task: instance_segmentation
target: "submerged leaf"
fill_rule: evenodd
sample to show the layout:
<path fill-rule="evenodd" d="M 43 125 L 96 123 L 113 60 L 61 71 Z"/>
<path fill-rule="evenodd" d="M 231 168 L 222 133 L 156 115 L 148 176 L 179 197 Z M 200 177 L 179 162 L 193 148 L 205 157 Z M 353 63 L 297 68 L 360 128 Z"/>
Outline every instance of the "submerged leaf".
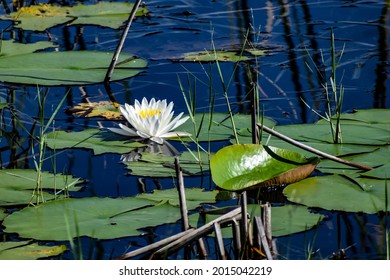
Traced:
<path fill-rule="evenodd" d="M 307 159 L 299 153 L 287 150 L 266 146 L 251 144 L 235 144 L 237 145 L 228 146 L 220 150 L 211 158 L 210 163 L 212 178 L 216 185 L 224 189 L 232 191 L 237 191 L 266 186 L 278 186 L 295 182 L 301 180 L 309 175 L 315 168 L 319 161 L 317 157 Z"/>

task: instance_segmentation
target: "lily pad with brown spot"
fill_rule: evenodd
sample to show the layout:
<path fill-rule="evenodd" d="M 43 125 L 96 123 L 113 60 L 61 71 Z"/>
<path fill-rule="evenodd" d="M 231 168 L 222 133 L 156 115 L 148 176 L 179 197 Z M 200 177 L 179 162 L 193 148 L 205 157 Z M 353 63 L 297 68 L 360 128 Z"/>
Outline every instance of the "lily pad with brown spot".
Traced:
<path fill-rule="evenodd" d="M 101 101 L 99 102 L 81 103 L 71 108 L 67 109 L 68 112 L 82 117 L 102 117 L 111 120 L 122 120 L 123 117 L 119 110 L 119 105 L 113 103 L 109 101 Z"/>

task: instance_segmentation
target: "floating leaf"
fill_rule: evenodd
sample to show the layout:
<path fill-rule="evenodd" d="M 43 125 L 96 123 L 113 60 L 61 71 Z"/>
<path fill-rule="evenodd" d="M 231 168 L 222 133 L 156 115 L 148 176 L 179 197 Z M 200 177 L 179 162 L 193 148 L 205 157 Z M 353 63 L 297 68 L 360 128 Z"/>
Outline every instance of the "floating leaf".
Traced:
<path fill-rule="evenodd" d="M 287 204 L 283 206 L 270 208 L 272 217 L 271 222 L 272 233 L 273 237 L 283 236 L 305 231 L 310 229 L 318 224 L 324 217 L 323 215 L 312 213 L 304 206 Z M 199 219 L 199 214 L 190 215 L 190 222 L 193 227 L 198 227 L 217 218 L 221 214 L 212 214 L 214 210 L 209 213 L 206 212 L 204 221 L 204 218 Z M 252 218 L 256 216 L 261 217 L 260 210 L 260 206 L 249 204 L 248 207 L 248 213 Z M 232 238 L 232 230 L 229 228 L 223 230 L 223 238 Z M 217 211 L 225 209 L 223 208 L 216 208 Z"/>
<path fill-rule="evenodd" d="M 17 11 L 5 16 L 1 16 L 0 19 L 7 20 L 13 20 L 16 24 L 15 26 L 26 30 L 43 31 L 51 27 L 68 22 L 73 20 L 74 18 L 67 16 L 67 8 L 63 7 L 46 4 L 42 4 L 36 5 L 32 5 L 28 7 L 22 7 Z"/>
<path fill-rule="evenodd" d="M 334 144 L 321 142 L 311 141 L 302 141 L 302 143 L 313 148 L 326 153 L 334 156 L 343 157 L 353 155 L 369 153 L 374 151 L 378 149 L 378 146 L 367 145 L 347 144 Z M 275 147 L 286 149 L 302 153 L 306 156 L 313 156 L 313 153 L 307 151 L 294 145 L 288 143 L 273 136 L 269 137 L 265 132 L 262 139 L 262 143 L 268 145 Z M 247 139 L 243 142 L 243 138 L 239 138 L 241 144 L 250 143 L 251 139 Z"/>
<path fill-rule="evenodd" d="M 135 161 L 128 161 L 123 163 L 127 165 L 127 168 L 131 170 L 130 174 L 135 176 L 156 177 L 175 177 L 176 173 L 174 163 L 174 157 L 165 155 L 158 153 L 141 152 L 143 153 L 138 154 L 139 159 Z M 183 172 L 183 176 L 190 175 L 194 176 L 203 174 L 209 170 L 208 158 L 208 154 L 201 152 L 198 155 L 198 152 L 183 152 L 179 158 L 180 162 L 180 166 Z M 199 155 L 201 156 L 201 160 L 194 157 Z"/>
<path fill-rule="evenodd" d="M 112 102 L 108 101 L 101 101 L 97 102 L 81 103 L 71 108 L 67 109 L 67 111 L 76 115 L 86 117 L 103 117 L 110 120 L 122 120 L 123 118 L 122 114 L 121 113 L 118 108 L 119 105 L 115 106 Z"/>
<path fill-rule="evenodd" d="M 329 176 L 323 176 L 311 177 L 290 185 L 285 188 L 283 192 L 290 201 L 303 204 L 309 207 L 317 207 L 329 210 L 335 210 L 353 212 L 363 212 L 372 214 L 381 211 L 385 211 L 388 205 L 386 205 L 390 198 L 390 191 L 387 192 L 388 196 L 386 200 L 386 186 L 385 180 L 379 180 L 364 178 L 359 178 L 345 177 L 338 175 L 331 175 Z"/>
<path fill-rule="evenodd" d="M 26 44 L 18 43 L 12 40 L 0 40 L 1 51 L 0 54 L 0 58 L 4 57 L 9 56 L 19 55 L 32 53 L 36 51 L 46 49 L 51 47 L 55 47 L 55 45 L 51 42 L 42 41 L 33 43 Z"/>
<path fill-rule="evenodd" d="M 12 83 L 53 86 L 56 85 L 79 85 L 99 83 L 103 82 L 109 65 L 114 53 L 107 52 L 91 51 L 65 51 L 63 52 L 49 52 L 29 53 L 18 55 L 0 57 L 0 81 Z M 122 54 L 119 59 L 111 80 L 119 80 L 128 78 L 134 76 L 143 71 L 147 64 L 145 60 L 130 55 Z"/>
<path fill-rule="evenodd" d="M 185 54 L 183 60 L 181 61 L 200 62 L 221 61 L 225 62 L 228 61 L 232 62 L 245 61 L 250 59 L 249 57 L 237 54 L 236 52 L 230 51 L 225 51 L 219 50 L 221 51 L 211 51 L 197 52 L 193 52 Z"/>
<path fill-rule="evenodd" d="M 7 211 L 5 209 L 0 207 L 0 221 L 2 221 L 8 214 L 4 211 Z"/>
<path fill-rule="evenodd" d="M 336 162 L 328 160 L 323 160 L 318 166 L 319 170 L 325 173 L 331 173 L 344 174 L 355 173 L 359 172 L 363 175 L 368 174 L 367 176 L 380 178 L 384 179 L 386 178 L 390 178 L 390 172 L 384 167 L 380 167 L 390 163 L 390 146 L 385 146 L 375 147 L 375 150 L 371 152 L 347 156 L 342 158 L 343 159 L 365 165 L 370 166 L 374 168 L 374 170 L 362 173 L 360 169 L 352 168 Z"/>
<path fill-rule="evenodd" d="M 195 118 L 195 131 L 194 131 L 194 123 L 190 120 L 180 126 L 180 131 L 191 133 L 193 139 L 197 139 L 199 142 L 206 141 L 224 141 L 228 140 L 233 137 L 233 130 L 231 120 L 229 114 L 219 113 L 213 113 L 212 115 L 208 114 L 196 114 L 194 120 Z M 251 130 L 251 115 L 237 114 L 233 116 L 234 123 L 237 130 L 240 134 L 249 134 Z M 264 124 L 270 127 L 274 126 L 275 122 L 271 119 L 265 118 L 264 120 Z M 189 140 L 184 138 L 183 140 Z"/>
<path fill-rule="evenodd" d="M 298 153 L 287 150 L 266 146 L 251 144 L 238 144 L 225 147 L 218 151 L 210 160 L 210 165 L 212 178 L 216 185 L 224 189 L 232 191 L 236 191 L 265 186 L 277 186 L 294 182 L 301 180 L 309 175 L 315 168 L 319 161 L 319 159 L 315 157 L 308 159 Z"/>
<path fill-rule="evenodd" d="M 78 132 L 73 132 L 57 131 L 48 133 L 46 138 L 48 147 L 52 149 L 81 148 L 92 149 L 95 155 L 106 153 L 118 153 L 122 154 L 127 153 L 133 149 L 144 145 L 137 142 L 130 142 L 127 138 L 123 137 L 119 137 L 115 134 L 107 131 L 103 131 L 96 129 L 88 129 Z"/>
<path fill-rule="evenodd" d="M 348 121 L 349 120 L 356 121 L 355 124 L 390 124 L 390 110 L 388 109 L 369 109 L 365 110 L 358 110 L 352 113 L 347 113 L 341 114 L 340 119 L 344 122 Z"/>
<path fill-rule="evenodd" d="M 154 201 L 131 197 L 121 198 L 103 198 L 91 197 L 89 198 L 68 199 L 52 201 L 42 204 L 38 207 L 28 207 L 9 215 L 4 219 L 3 224 L 5 231 L 9 233 L 14 232 L 18 233 L 20 237 L 41 240 L 69 240 L 68 231 L 70 231 L 70 237 L 85 236 L 102 239 L 109 239 L 141 234 L 137 229 L 177 221 L 180 217 L 180 212 L 178 208 L 167 205 L 153 207 Z"/>
<path fill-rule="evenodd" d="M 131 11 L 135 3 L 123 2 L 99 2 L 93 5 L 87 5 L 79 4 L 73 7 L 69 8 L 69 14 L 77 19 L 69 23 L 72 25 L 98 25 L 115 29 L 119 29 L 128 18 Z M 134 15 L 137 17 L 144 16 L 148 15 L 149 11 L 146 7 L 139 7 Z"/>
<path fill-rule="evenodd" d="M 126 21 L 133 6 L 133 3 L 117 2 L 99 2 L 93 5 L 86 5 L 80 4 L 70 7 L 59 6 L 41 3 L 37 5 L 32 5 L 28 7 L 22 7 L 17 11 L 5 16 L 0 17 L 0 19 L 11 20 L 15 21 L 15 26 L 24 30 L 43 31 L 49 28 L 66 23 L 71 24 L 98 25 L 113 28 L 119 28 Z M 143 7 L 138 9 L 135 16 L 142 16 L 148 13 L 147 9 Z"/>
<path fill-rule="evenodd" d="M 23 241 L 19 242 L 0 242 L 0 260 L 34 260 L 47 257 L 54 256 L 58 255 L 62 253 L 66 250 L 66 245 L 54 246 L 46 246 L 40 245 L 36 243 L 31 243 L 27 241 Z"/>
<path fill-rule="evenodd" d="M 245 51 L 255 56 L 262 56 L 266 55 L 267 51 L 265 50 L 254 48 L 250 48 L 252 49 L 245 49 Z"/>
<path fill-rule="evenodd" d="M 354 124 L 350 123 L 342 124 L 341 122 L 343 143 L 346 144 L 375 145 L 385 145 L 390 143 L 390 134 L 388 130 L 370 125 Z M 301 141 L 320 142 L 333 143 L 332 136 L 330 132 L 329 124 L 325 123 L 318 123 L 316 124 L 303 124 L 280 126 L 275 127 L 275 130 L 293 139 Z"/>
<path fill-rule="evenodd" d="M 28 204 L 32 198 L 33 191 L 36 187 L 37 173 L 35 170 L 23 169 L 4 169 L 0 171 L 0 205 L 17 205 Z M 81 180 L 70 175 L 54 174 L 47 172 L 42 172 L 42 189 L 44 189 L 44 199 L 49 200 L 56 198 L 52 192 L 55 191 L 61 197 L 66 191 L 77 191 L 80 189 L 75 185 Z"/>
<path fill-rule="evenodd" d="M 190 210 L 194 209 L 203 203 L 216 203 L 215 198 L 218 191 L 204 191 L 198 188 L 185 188 L 185 192 L 187 207 Z M 152 194 L 147 193 L 138 195 L 137 197 L 154 201 L 161 203 L 168 203 L 173 206 L 180 206 L 179 200 L 179 196 L 178 192 L 176 188 L 173 189 L 163 190 L 164 191 L 158 190 L 154 190 Z"/>
<path fill-rule="evenodd" d="M 385 164 L 372 170 L 362 173 L 363 176 L 365 176 L 380 179 L 390 179 L 390 162 L 389 162 Z"/>

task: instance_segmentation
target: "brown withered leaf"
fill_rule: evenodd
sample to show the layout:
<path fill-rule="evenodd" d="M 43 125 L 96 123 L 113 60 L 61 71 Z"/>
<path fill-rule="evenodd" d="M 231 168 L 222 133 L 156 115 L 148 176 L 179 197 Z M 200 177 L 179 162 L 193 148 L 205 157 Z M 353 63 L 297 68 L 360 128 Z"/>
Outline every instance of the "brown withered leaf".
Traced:
<path fill-rule="evenodd" d="M 67 109 L 67 112 L 78 116 L 85 117 L 102 117 L 111 120 L 119 120 L 123 119 L 123 117 L 119 110 L 119 104 L 108 101 L 100 101 L 98 102 L 80 103 L 73 107 Z"/>

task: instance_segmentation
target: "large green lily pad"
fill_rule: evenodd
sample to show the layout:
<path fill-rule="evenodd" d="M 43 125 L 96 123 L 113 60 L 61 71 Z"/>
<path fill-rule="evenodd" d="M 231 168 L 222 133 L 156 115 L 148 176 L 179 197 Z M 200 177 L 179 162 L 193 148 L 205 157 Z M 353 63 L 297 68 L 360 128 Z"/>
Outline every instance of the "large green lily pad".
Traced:
<path fill-rule="evenodd" d="M 283 192 L 290 201 L 302 204 L 311 207 L 317 207 L 329 210 L 334 210 L 354 212 L 376 213 L 380 211 L 385 211 L 388 207 L 387 202 L 390 198 L 390 191 L 387 192 L 387 200 L 386 197 L 386 181 L 374 179 L 354 177 L 346 177 L 338 175 L 331 175 L 329 176 L 320 176 L 308 178 L 296 183 L 290 185 L 285 188 Z"/>
<path fill-rule="evenodd" d="M 95 155 L 106 153 L 118 153 L 123 154 L 129 152 L 135 148 L 145 146 L 137 142 L 131 141 L 123 137 L 116 137 L 118 135 L 111 132 L 98 130 L 99 129 L 86 129 L 86 130 L 75 132 L 56 131 L 54 132 L 48 133 L 46 138 L 48 147 L 52 149 L 81 148 L 92 149 Z"/>
<path fill-rule="evenodd" d="M 232 191 L 238 191 L 256 187 L 269 186 L 278 186 L 295 182 L 301 180 L 309 175 L 315 168 L 319 161 L 317 157 L 310 158 L 308 159 L 296 152 L 267 146 L 251 144 L 237 144 L 222 148 L 210 159 L 210 166 L 212 178 L 216 185 L 224 189 Z"/>
<path fill-rule="evenodd" d="M 164 213 L 164 207 L 149 207 L 148 210 L 133 211 L 156 203 L 150 200 L 146 200 L 132 197 L 115 199 L 91 197 L 92 198 L 72 199 L 59 200 L 45 203 L 37 207 L 27 207 L 6 217 L 3 222 L 5 227 L 5 232 L 15 232 L 24 238 L 31 238 L 39 240 L 67 240 L 79 236 L 88 236 L 103 239 L 108 239 L 141 234 L 137 229 L 144 226 L 160 224 L 171 220 L 169 216 L 174 213 Z M 165 215 L 159 216 L 157 213 L 159 209 Z M 180 214 L 174 217 L 175 221 L 180 218 Z M 146 222 L 150 218 L 152 222 Z M 177 208 L 171 207 L 179 212 Z M 144 222 L 139 220 L 145 218 Z"/>
<path fill-rule="evenodd" d="M 364 176 L 372 177 L 380 179 L 390 179 L 390 171 L 388 167 L 390 162 L 390 146 L 386 145 L 387 146 L 374 147 L 375 149 L 370 152 L 351 155 L 343 157 L 343 159 L 361 164 L 375 168 L 369 171 L 363 172 L 359 169 L 343 165 L 343 164 L 328 160 L 322 160 L 320 164 L 318 165 L 318 169 L 325 173 L 348 174 L 354 173 L 358 173 Z"/>
<path fill-rule="evenodd" d="M 72 198 L 47 202 L 36 207 L 27 207 L 4 218 L 5 233 L 17 232 L 22 238 L 31 238 L 39 240 L 66 240 L 79 236 L 88 236 L 93 238 L 106 239 L 140 235 L 143 228 L 176 222 L 181 218 L 177 198 L 176 190 L 155 191 L 151 194 L 145 194 L 134 197 L 116 198 L 99 198 L 95 197 L 83 198 Z M 204 202 L 215 203 L 215 192 L 205 192 L 201 190 L 189 189 L 186 193 L 189 209 L 194 209 Z"/>
<path fill-rule="evenodd" d="M 33 191 L 36 187 L 37 173 L 35 170 L 23 169 L 4 169 L 0 171 L 0 205 L 19 205 L 28 204 L 32 198 Z M 57 193 L 60 198 L 68 191 L 78 191 L 79 187 L 75 185 L 81 180 L 79 178 L 75 178 L 70 175 L 54 174 L 47 172 L 42 172 L 42 188 L 44 191 L 44 197 L 47 201 L 55 198 L 53 192 Z"/>
<path fill-rule="evenodd" d="M 66 250 L 66 245 L 54 246 L 46 246 L 40 245 L 36 243 L 32 243 L 28 241 L 22 241 L 18 242 L 0 242 L 0 260 L 34 260 L 47 257 L 54 256 L 58 255 L 62 253 Z"/>
<path fill-rule="evenodd" d="M 341 122 L 341 126 L 343 142 L 345 144 L 375 145 L 386 145 L 390 143 L 390 135 L 389 130 L 384 129 L 381 127 L 377 127 L 373 125 L 367 125 L 352 123 L 345 123 Z M 334 143 L 332 137 L 329 124 L 320 122 L 322 123 L 310 124 L 302 124 L 281 126 L 277 126 L 275 130 L 296 140 L 303 141 L 330 143 Z"/>
<path fill-rule="evenodd" d="M 32 53 L 36 51 L 45 49 L 50 48 L 56 46 L 51 42 L 43 41 L 32 43 L 26 44 L 18 43 L 12 40 L 0 40 L 1 51 L 0 54 L 0 58 L 7 56 L 19 55 Z"/>
<path fill-rule="evenodd" d="M 37 5 L 32 5 L 28 7 L 22 7 L 17 11 L 5 16 L 0 17 L 0 19 L 11 20 L 15 21 L 15 26 L 24 30 L 43 31 L 49 28 L 66 23 L 70 25 L 97 25 L 117 29 L 126 21 L 134 4 L 125 2 L 99 2 L 93 5 L 87 5 L 81 4 L 71 7 L 59 6 L 41 3 Z M 145 7 L 141 7 L 136 11 L 136 16 L 141 16 L 145 15 L 149 12 Z"/>
<path fill-rule="evenodd" d="M 58 85 L 79 85 L 99 83 L 103 82 L 108 68 L 114 54 L 109 52 L 89 51 L 66 51 L 64 52 L 50 52 L 28 53 L 16 55 L 0 57 L 0 81 L 14 83 L 51 86 Z M 119 59 L 116 67 L 111 79 L 112 81 L 124 79 L 134 76 L 143 71 L 147 64 L 145 60 L 126 54 L 122 54 Z"/>

